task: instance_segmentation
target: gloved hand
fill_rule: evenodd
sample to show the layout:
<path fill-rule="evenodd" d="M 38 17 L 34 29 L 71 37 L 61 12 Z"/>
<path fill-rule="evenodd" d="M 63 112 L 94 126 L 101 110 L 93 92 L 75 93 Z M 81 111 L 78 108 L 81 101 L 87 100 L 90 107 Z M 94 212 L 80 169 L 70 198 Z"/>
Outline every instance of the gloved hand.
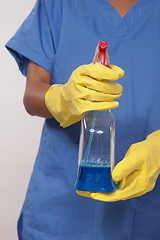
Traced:
<path fill-rule="evenodd" d="M 101 201 L 112 202 L 120 200 L 124 200 L 140 196 L 150 191 L 154 188 L 156 181 L 160 173 L 160 129 L 147 137 L 144 141 L 131 145 L 125 156 L 123 160 L 117 164 L 112 173 L 113 180 L 116 182 L 122 181 L 120 183 L 120 188 L 113 193 L 95 193 L 83 192 L 77 191 L 77 193 L 83 196 L 90 197 Z"/>
<path fill-rule="evenodd" d="M 66 84 L 62 85 L 53 85 L 47 92 L 45 96 L 45 103 L 48 109 L 56 120 L 59 122 L 62 127 L 66 127 L 71 125 L 77 122 L 81 119 L 83 114 L 89 111 L 94 110 L 105 110 L 112 109 L 118 107 L 118 102 L 113 100 L 121 96 L 122 89 L 121 85 L 112 81 L 118 80 L 120 78 L 124 76 L 124 71 L 120 68 L 114 65 L 110 65 L 111 68 L 108 68 L 100 64 L 94 64 L 92 63 L 88 65 L 83 65 L 77 68 L 72 74 L 69 80 Z"/>

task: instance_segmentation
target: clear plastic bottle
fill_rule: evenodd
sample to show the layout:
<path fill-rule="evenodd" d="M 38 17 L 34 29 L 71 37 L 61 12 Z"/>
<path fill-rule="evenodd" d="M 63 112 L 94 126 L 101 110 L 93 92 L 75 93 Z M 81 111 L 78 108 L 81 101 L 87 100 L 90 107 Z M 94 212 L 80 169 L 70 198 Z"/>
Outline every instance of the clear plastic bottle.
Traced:
<path fill-rule="evenodd" d="M 81 123 L 81 129 L 79 149 L 79 155 L 78 166 L 77 179 L 75 185 L 77 190 L 81 191 L 98 192 L 113 192 L 115 189 L 115 185 L 112 179 L 111 173 L 114 166 L 114 161 L 115 131 L 115 119 L 113 114 L 111 110 L 106 111 L 90 111 L 82 118 Z M 107 54 L 106 55 L 107 42 L 99 42 L 99 48 L 96 52 L 94 60 L 97 64 L 97 59 L 104 64 L 108 66 L 109 62 L 109 58 Z M 100 52 L 102 48 L 103 52 Z"/>

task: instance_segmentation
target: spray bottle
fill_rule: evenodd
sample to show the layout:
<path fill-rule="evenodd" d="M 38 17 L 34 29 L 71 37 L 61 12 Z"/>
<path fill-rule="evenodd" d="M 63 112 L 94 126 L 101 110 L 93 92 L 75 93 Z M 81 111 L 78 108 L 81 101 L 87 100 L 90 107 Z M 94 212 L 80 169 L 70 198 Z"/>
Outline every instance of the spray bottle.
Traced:
<path fill-rule="evenodd" d="M 111 110 L 106 111 L 91 111 L 84 115 L 81 121 L 81 128 L 79 150 L 79 155 L 78 166 L 77 179 L 75 185 L 76 189 L 80 191 L 97 192 L 111 192 L 115 191 L 116 186 L 112 179 L 111 173 L 113 169 L 114 165 L 114 161 L 115 131 L 115 119 L 113 114 Z M 102 64 L 109 68 L 109 57 L 107 51 L 107 42 L 100 41 L 96 49 L 96 52 L 92 63 L 98 64 Z"/>

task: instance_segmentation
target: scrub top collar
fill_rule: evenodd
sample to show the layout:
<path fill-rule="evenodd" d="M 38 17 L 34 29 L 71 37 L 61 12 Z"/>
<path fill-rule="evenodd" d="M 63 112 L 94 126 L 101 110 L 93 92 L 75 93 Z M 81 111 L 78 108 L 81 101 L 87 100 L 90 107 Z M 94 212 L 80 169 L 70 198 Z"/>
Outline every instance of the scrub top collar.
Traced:
<path fill-rule="evenodd" d="M 138 0 L 131 8 L 123 18 L 120 15 L 110 2 L 107 0 L 90 0 L 93 1 L 97 1 L 97 2 L 102 4 L 103 5 L 102 7 L 103 15 L 107 14 L 106 15 L 107 19 L 107 30 L 109 30 L 110 34 L 116 37 L 123 37 L 130 33 L 135 25 L 140 24 L 141 20 L 142 19 L 146 18 L 150 13 L 152 9 L 152 8 L 156 6 L 156 3 L 160 2 L 160 0 Z"/>

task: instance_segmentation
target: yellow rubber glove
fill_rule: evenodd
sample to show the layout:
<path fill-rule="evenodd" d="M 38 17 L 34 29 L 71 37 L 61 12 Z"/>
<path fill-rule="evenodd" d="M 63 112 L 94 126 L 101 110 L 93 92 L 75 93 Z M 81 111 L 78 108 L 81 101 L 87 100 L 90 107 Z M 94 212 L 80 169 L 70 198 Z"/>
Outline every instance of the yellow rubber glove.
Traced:
<path fill-rule="evenodd" d="M 71 125 L 77 122 L 81 119 L 83 114 L 89 111 L 94 110 L 105 110 L 112 109 L 118 107 L 118 102 L 113 100 L 120 97 L 122 92 L 122 87 L 119 83 L 111 82 L 117 80 L 124 76 L 124 71 L 120 68 L 114 65 L 110 65 L 111 68 L 108 68 L 100 64 L 94 64 L 92 63 L 88 65 L 83 65 L 77 68 L 72 74 L 69 80 L 66 84 L 62 85 L 53 85 L 47 92 L 45 96 L 45 103 L 48 109 L 56 120 L 59 122 L 62 127 L 66 127 Z"/>
<path fill-rule="evenodd" d="M 144 141 L 131 145 L 125 156 L 123 160 L 117 164 L 112 173 L 113 180 L 116 182 L 121 181 L 120 185 L 120 189 L 115 191 L 114 193 L 95 193 L 83 192 L 77 191 L 77 193 L 84 196 L 93 198 L 101 201 L 112 202 L 120 200 L 124 200 L 140 196 L 150 191 L 154 188 L 156 181 L 160 173 L 160 129 L 147 137 Z"/>

